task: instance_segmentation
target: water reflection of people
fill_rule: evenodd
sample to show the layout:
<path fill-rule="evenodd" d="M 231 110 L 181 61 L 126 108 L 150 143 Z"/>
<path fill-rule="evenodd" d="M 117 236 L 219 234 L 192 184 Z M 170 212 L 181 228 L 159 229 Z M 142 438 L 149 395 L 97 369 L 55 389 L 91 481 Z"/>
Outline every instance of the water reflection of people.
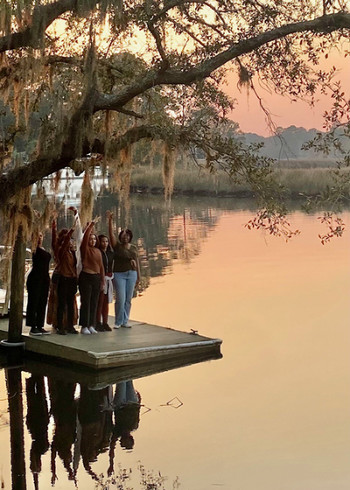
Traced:
<path fill-rule="evenodd" d="M 38 488 L 38 475 L 41 471 L 41 458 L 43 454 L 45 454 L 49 447 L 48 432 L 48 425 L 49 419 L 48 408 L 45 390 L 44 377 L 42 376 L 33 375 L 26 380 L 27 411 L 26 424 L 32 438 L 32 443 L 30 453 L 30 468 L 34 476 L 34 480 L 35 488 Z"/>
<path fill-rule="evenodd" d="M 73 468 L 72 446 L 76 438 L 76 417 L 77 409 L 74 397 L 76 387 L 76 383 L 67 382 L 50 378 L 49 381 L 49 387 L 51 406 L 51 412 L 53 416 L 55 424 L 55 428 L 51 446 L 51 457 L 52 485 L 57 478 L 56 471 L 56 454 L 60 457 L 71 481 L 75 479 Z"/>
<path fill-rule="evenodd" d="M 98 390 L 91 390 L 84 386 L 81 386 L 81 392 L 78 411 L 78 418 L 80 425 L 80 443 L 79 450 L 85 470 L 95 479 L 98 480 L 97 476 L 93 471 L 90 463 L 95 462 L 98 455 L 106 450 L 109 446 L 112 429 L 112 415 L 113 411 L 111 391 L 113 390 L 111 386 Z M 77 469 L 77 461 L 75 465 Z"/>
<path fill-rule="evenodd" d="M 115 421 L 112 438 L 111 440 L 109 457 L 110 463 L 108 470 L 108 475 L 111 475 L 114 471 L 114 462 L 116 441 L 119 441 L 121 447 L 126 450 L 131 450 L 134 446 L 134 439 L 131 433 L 137 429 L 139 424 L 141 401 L 141 397 L 138 391 L 135 390 L 132 380 L 117 383 L 114 397 L 115 417 Z"/>

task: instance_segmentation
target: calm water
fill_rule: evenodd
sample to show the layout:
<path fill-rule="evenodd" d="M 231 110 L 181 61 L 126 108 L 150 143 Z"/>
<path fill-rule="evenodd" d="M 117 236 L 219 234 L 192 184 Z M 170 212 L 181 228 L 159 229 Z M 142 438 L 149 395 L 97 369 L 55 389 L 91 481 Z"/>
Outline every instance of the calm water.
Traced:
<path fill-rule="evenodd" d="M 155 478 L 159 472 L 167 478 L 163 487 L 172 489 L 177 478 L 183 490 L 203 490 L 221 488 L 231 490 L 344 490 L 350 487 L 350 373 L 349 366 L 350 330 L 349 326 L 350 264 L 349 232 L 324 247 L 316 236 L 324 231 L 316 217 L 306 216 L 297 211 L 291 214 L 292 224 L 303 233 L 288 243 L 245 229 L 244 224 L 252 215 L 248 202 L 226 201 L 174 201 L 168 209 L 160 198 L 151 200 L 141 197 L 132 201 L 128 220 L 143 250 L 144 292 L 133 301 L 132 318 L 188 331 L 193 328 L 206 336 L 223 338 L 222 359 L 197 364 L 134 380 L 134 388 L 140 393 L 142 405 L 139 414 L 132 414 L 128 422 L 134 441 L 133 449 L 123 449 L 118 431 L 113 426 L 115 414 L 107 409 L 117 385 L 94 391 L 57 380 L 53 371 L 43 380 L 26 372 L 8 374 L 15 421 L 21 420 L 18 390 L 23 388 L 24 447 L 27 488 L 48 489 L 55 473 L 54 488 L 59 489 L 119 488 L 116 483 L 105 484 L 112 466 L 117 474 L 120 468 L 132 469 L 132 476 L 125 488 L 148 488 L 140 484 L 139 461 Z M 1 455 L 0 476 L 6 488 L 11 488 L 9 417 L 5 374 L 3 370 L 0 385 L 0 433 Z M 100 208 L 113 208 L 114 202 L 107 198 Z M 350 229 L 350 215 L 347 211 L 343 217 Z M 43 389 L 47 398 L 39 395 Z"/>

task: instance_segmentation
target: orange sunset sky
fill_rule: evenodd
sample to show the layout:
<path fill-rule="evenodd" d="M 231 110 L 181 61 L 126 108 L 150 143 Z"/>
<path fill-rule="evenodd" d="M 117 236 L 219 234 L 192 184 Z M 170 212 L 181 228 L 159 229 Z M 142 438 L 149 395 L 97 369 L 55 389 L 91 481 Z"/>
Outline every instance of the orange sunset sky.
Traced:
<path fill-rule="evenodd" d="M 331 98 L 319 95 L 318 102 L 314 107 L 310 107 L 306 102 L 301 101 L 295 102 L 291 102 L 289 98 L 271 93 L 259 86 L 259 81 L 254 79 L 254 83 L 259 95 L 263 100 L 264 106 L 270 111 L 275 126 L 285 128 L 293 125 L 307 129 L 315 128 L 322 131 L 323 117 L 324 111 L 330 109 L 331 105 Z M 251 132 L 266 136 L 272 135 L 267 123 L 265 115 L 260 107 L 257 99 L 252 92 L 248 93 L 246 88 L 237 89 L 237 80 L 232 73 L 228 79 L 228 83 L 224 90 L 233 98 L 237 100 L 236 108 L 230 113 L 230 118 L 239 123 L 240 128 L 244 133 Z M 349 86 L 350 64 L 350 59 L 344 56 L 344 53 L 333 50 L 327 62 L 332 66 L 334 65 L 338 68 L 337 79 L 342 82 L 342 86 L 346 91 Z"/>

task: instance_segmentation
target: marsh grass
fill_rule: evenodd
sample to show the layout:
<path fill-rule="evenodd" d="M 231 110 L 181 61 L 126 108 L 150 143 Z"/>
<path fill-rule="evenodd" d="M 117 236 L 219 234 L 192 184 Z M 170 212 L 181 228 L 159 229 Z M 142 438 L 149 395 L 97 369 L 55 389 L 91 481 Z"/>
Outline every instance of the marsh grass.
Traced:
<path fill-rule="evenodd" d="M 178 490 L 180 487 L 180 483 L 177 476 L 174 481 L 169 481 L 167 477 L 164 477 L 161 473 L 146 469 L 142 463 L 138 461 L 137 471 L 135 471 L 131 468 L 124 468 L 119 464 L 116 473 L 106 477 L 102 474 L 94 476 L 95 481 L 94 490 L 174 490 Z"/>
<path fill-rule="evenodd" d="M 175 171 L 174 184 L 174 191 L 187 193 L 207 192 L 218 194 L 224 192 L 240 192 L 248 189 L 247 185 L 242 185 L 234 184 L 225 173 L 221 173 L 211 174 L 203 169 L 193 168 L 195 169 L 179 169 Z M 131 181 L 132 185 L 142 188 L 147 188 L 151 192 L 155 189 L 162 189 L 163 185 L 161 169 L 153 169 L 141 167 L 133 170 Z"/>
<path fill-rule="evenodd" d="M 315 195 L 325 191 L 327 187 L 331 187 L 334 183 L 330 169 L 325 168 L 293 169 L 282 169 L 277 171 L 278 179 L 280 182 L 287 190 L 290 195 L 294 196 L 298 194 Z"/>
<path fill-rule="evenodd" d="M 252 192 L 248 185 L 244 184 L 239 185 L 232 182 L 226 174 L 222 173 L 211 174 L 204 169 L 194 168 L 189 169 L 177 169 L 175 173 L 174 190 L 175 193 L 193 194 L 200 193 L 213 195 L 230 194 L 252 195 Z M 277 180 L 285 187 L 290 197 L 296 197 L 303 194 L 309 196 L 313 196 L 325 191 L 329 187 L 333 186 L 334 182 L 330 168 L 321 168 L 312 167 L 308 168 L 280 168 L 276 169 Z M 163 188 L 161 169 L 153 168 L 138 167 L 133 170 L 131 184 L 137 188 L 149 192 L 160 192 Z M 349 170 L 343 170 L 344 173 Z"/>

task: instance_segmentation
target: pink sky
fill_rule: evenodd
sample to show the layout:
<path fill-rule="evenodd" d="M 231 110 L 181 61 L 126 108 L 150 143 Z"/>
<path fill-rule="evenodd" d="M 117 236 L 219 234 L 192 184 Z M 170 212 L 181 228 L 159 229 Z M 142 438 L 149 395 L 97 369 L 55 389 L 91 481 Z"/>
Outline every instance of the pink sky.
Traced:
<path fill-rule="evenodd" d="M 322 129 L 324 111 L 329 109 L 331 105 L 331 101 L 330 97 L 320 96 L 319 101 L 314 107 L 310 107 L 306 102 L 301 101 L 295 102 L 291 102 L 289 98 L 270 93 L 259 86 L 258 81 L 254 80 L 254 84 L 259 95 L 263 100 L 264 106 L 270 111 L 273 121 L 276 126 L 285 128 L 294 125 L 298 127 Z M 240 92 L 237 87 L 237 82 L 233 73 L 225 90 L 229 95 L 237 100 L 237 105 L 230 115 L 230 118 L 239 123 L 240 129 L 244 132 L 253 132 L 265 136 L 271 135 L 265 116 L 254 93 L 247 93 L 246 88 L 241 88 Z M 342 81 L 344 89 L 349 86 L 349 58 L 345 58 L 342 54 L 334 51 L 329 59 L 331 66 L 335 65 L 339 70 L 337 78 Z"/>

